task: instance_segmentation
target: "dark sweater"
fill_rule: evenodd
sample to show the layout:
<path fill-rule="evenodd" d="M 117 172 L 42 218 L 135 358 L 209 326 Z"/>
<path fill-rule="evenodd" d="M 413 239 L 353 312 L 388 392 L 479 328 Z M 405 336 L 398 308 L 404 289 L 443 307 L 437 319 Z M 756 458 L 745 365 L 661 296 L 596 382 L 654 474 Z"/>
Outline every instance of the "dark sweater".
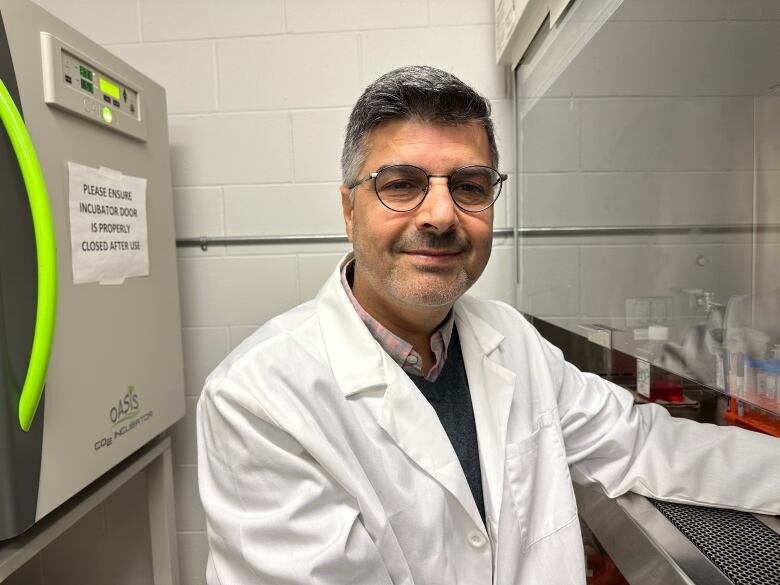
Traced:
<path fill-rule="evenodd" d="M 454 327 L 444 367 L 435 382 L 429 382 L 420 376 L 410 375 L 410 377 L 435 410 L 460 462 L 483 522 L 485 524 L 485 513 L 476 428 L 468 383 L 457 331 Z"/>

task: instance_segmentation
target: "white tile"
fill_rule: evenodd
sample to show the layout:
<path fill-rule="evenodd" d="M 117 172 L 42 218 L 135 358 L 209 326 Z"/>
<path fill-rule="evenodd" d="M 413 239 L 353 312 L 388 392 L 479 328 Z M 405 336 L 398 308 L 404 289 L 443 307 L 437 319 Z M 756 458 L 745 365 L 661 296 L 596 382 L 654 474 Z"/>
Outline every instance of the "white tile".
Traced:
<path fill-rule="evenodd" d="M 729 18 L 738 19 L 745 19 L 749 20 L 764 19 L 780 20 L 780 3 L 776 0 L 728 0 L 728 14 Z"/>
<path fill-rule="evenodd" d="M 520 284 L 518 294 L 518 308 L 535 316 L 571 316 L 579 314 L 579 250 L 575 247 L 554 246 L 546 247 L 522 245 L 520 249 Z"/>
<path fill-rule="evenodd" d="M 194 465 L 175 465 L 174 470 L 174 482 L 176 517 L 176 527 L 178 531 L 205 531 L 206 527 L 205 514 L 201 502 L 198 489 L 198 468 Z"/>
<path fill-rule="evenodd" d="M 430 21 L 432 25 L 455 25 L 492 24 L 494 20 L 494 0 L 429 0 Z"/>
<path fill-rule="evenodd" d="M 757 202 L 756 213 L 758 223 L 771 223 L 780 224 L 780 172 L 765 172 L 758 172 L 755 177 L 756 183 Z"/>
<path fill-rule="evenodd" d="M 269 34 L 283 33 L 284 13 L 283 0 L 233 0 L 229 5 L 211 0 L 141 0 L 143 35 L 145 41 L 182 39 L 215 38 Z"/>
<path fill-rule="evenodd" d="M 341 196 L 336 182 L 328 184 L 297 184 L 231 187 L 225 188 L 225 226 L 227 235 L 286 235 L 309 234 L 343 234 L 345 230 L 341 207 Z"/>
<path fill-rule="evenodd" d="M 759 170 L 780 170 L 780 96 L 756 98 L 756 127 L 758 131 L 756 136 L 757 152 L 757 165 Z"/>
<path fill-rule="evenodd" d="M 499 152 L 499 171 L 507 173 L 512 172 L 515 164 L 515 146 L 513 122 L 513 106 L 511 100 L 491 100 L 492 114 L 497 145 Z"/>
<path fill-rule="evenodd" d="M 495 64 L 495 55 L 493 27 L 489 25 L 475 25 L 473 26 L 367 32 L 362 34 L 363 72 L 363 82 L 367 85 L 383 74 L 395 68 L 410 65 L 430 65 L 452 73 L 487 97 L 498 100 L 508 96 L 504 68 Z"/>
<path fill-rule="evenodd" d="M 231 349 L 235 349 L 237 347 L 248 337 L 258 329 L 261 323 L 255 325 L 245 326 L 238 326 L 230 327 L 230 343 Z"/>
<path fill-rule="evenodd" d="M 700 171 L 745 170 L 753 168 L 753 137 L 752 100 L 736 98 L 660 99 L 653 100 L 598 100 L 582 102 L 582 153 L 581 162 L 583 170 L 598 171 L 669 170 Z M 533 144 L 526 141 L 523 148 L 533 149 Z"/>
<path fill-rule="evenodd" d="M 514 184 L 516 180 L 514 176 L 510 174 L 508 178 L 504 183 L 499 198 L 494 204 L 493 208 L 494 214 L 494 221 L 493 226 L 494 230 L 502 228 L 512 227 L 513 223 L 513 211 Z"/>
<path fill-rule="evenodd" d="M 610 18 L 614 20 L 667 21 L 692 20 L 696 21 L 709 20 L 723 20 L 727 14 L 727 0 L 654 0 L 650 2 L 642 0 L 629 0 L 622 3 Z M 740 4 L 743 0 L 737 0 Z"/>
<path fill-rule="evenodd" d="M 625 313 L 625 298 L 652 296 L 672 296 L 686 302 L 681 290 L 698 288 L 713 292 L 718 302 L 724 302 L 734 295 L 746 293 L 750 285 L 751 258 L 750 245 L 699 244 L 692 240 L 683 245 L 652 244 L 647 246 L 637 246 L 583 247 L 581 251 L 582 315 L 594 318 L 609 316 L 621 318 Z M 621 286 L 614 286 L 614 277 L 617 273 Z M 682 307 L 687 315 L 688 307 Z"/>
<path fill-rule="evenodd" d="M 177 237 L 184 238 L 207 236 L 217 236 L 224 235 L 223 204 L 222 190 L 218 188 L 177 188 L 173 190 L 175 214 L 175 228 Z"/>
<path fill-rule="evenodd" d="M 167 108 L 169 114 L 215 111 L 217 107 L 216 96 L 216 87 L 213 42 L 178 42 L 173 43 L 138 44 L 113 46 L 111 50 L 118 56 L 161 85 L 166 89 Z"/>
<path fill-rule="evenodd" d="M 295 35 L 224 41 L 217 43 L 220 91 L 220 104 L 223 110 L 250 110 L 310 107 L 347 106 L 355 102 L 362 90 L 359 55 L 359 36 L 355 34 L 331 34 L 327 35 Z"/>
<path fill-rule="evenodd" d="M 759 244 L 756 248 L 756 291 L 765 295 L 766 300 L 764 304 L 768 307 L 767 312 L 777 311 L 777 299 L 780 292 L 780 271 L 777 270 L 778 263 L 780 263 L 780 246 L 776 243 Z M 763 321 L 770 324 L 775 328 L 780 321 L 780 315 L 775 314 L 773 319 Z M 772 299 L 774 300 L 774 309 L 772 309 Z"/>
<path fill-rule="evenodd" d="M 209 549 L 208 544 L 207 537 L 205 532 L 194 532 L 192 533 L 182 533 L 178 534 L 178 546 L 180 570 L 180 577 L 182 585 L 206 585 L 205 575 Z"/>
<path fill-rule="evenodd" d="M 520 122 L 519 136 L 521 152 L 520 171 L 525 172 L 572 171 L 579 169 L 580 131 L 580 103 L 572 100 L 552 100 L 538 100 Z"/>
<path fill-rule="evenodd" d="M 753 177 L 751 172 L 725 172 L 723 173 L 655 173 L 649 176 L 650 192 L 650 208 L 645 220 L 648 224 L 667 225 L 701 225 L 748 224 L 752 223 Z"/>
<path fill-rule="evenodd" d="M 646 23 L 607 22 L 602 26 L 591 40 L 586 44 L 545 93 L 546 96 L 601 96 L 624 95 L 647 95 L 652 88 L 648 80 L 647 68 L 653 66 L 649 61 L 653 26 Z"/>
<path fill-rule="evenodd" d="M 138 7 L 136 2 L 124 2 L 112 4 L 108 10 L 105 2 L 100 0 L 35 0 L 36 3 L 94 41 L 100 44 L 114 43 L 135 42 L 139 41 L 139 22 Z"/>
<path fill-rule="evenodd" d="M 656 173 L 635 172 L 631 173 L 546 174 L 525 175 L 521 216 L 524 227 L 672 225 L 750 223 L 752 215 L 752 176 L 749 172 L 717 173 Z"/>
<path fill-rule="evenodd" d="M 277 113 L 247 113 L 203 116 L 171 117 L 169 121 L 171 152 L 172 177 L 174 186 L 195 186 L 273 182 L 285 182 L 291 179 L 289 140 L 289 126 L 287 114 Z"/>
<path fill-rule="evenodd" d="M 658 291 L 667 295 L 677 293 L 682 289 L 700 288 L 714 293 L 716 302 L 726 303 L 732 296 L 749 293 L 752 268 L 751 247 L 747 245 L 699 245 L 692 240 L 690 245 L 680 246 L 655 245 L 650 247 L 651 261 L 647 268 Z M 707 263 L 696 262 L 703 258 Z"/>
<path fill-rule="evenodd" d="M 763 32 L 763 27 L 743 23 L 725 22 L 690 22 L 680 23 L 667 22 L 653 25 L 652 49 L 645 64 L 636 68 L 647 77 L 650 95 L 700 95 L 704 96 L 723 95 L 753 95 L 753 81 L 756 74 L 756 65 L 763 56 L 757 53 L 757 36 Z"/>
<path fill-rule="evenodd" d="M 523 227 L 605 226 L 616 225 L 644 225 L 648 223 L 648 216 L 654 209 L 650 202 L 649 177 L 648 173 L 591 174 L 566 173 L 562 174 L 524 174 L 521 201 L 520 221 Z"/>
<path fill-rule="evenodd" d="M 302 254 L 297 257 L 300 283 L 299 294 L 302 301 L 314 298 L 327 279 L 335 269 L 343 255 L 339 254 L 310 254 L 304 255 Z"/>
<path fill-rule="evenodd" d="M 514 305 L 515 285 L 513 265 L 513 249 L 504 247 L 500 248 L 494 247 L 489 262 L 481 276 L 468 292 L 472 296 L 485 299 L 496 299 Z"/>
<path fill-rule="evenodd" d="M 625 298 L 652 296 L 662 296 L 668 292 L 665 286 L 659 288 L 649 270 L 653 256 L 648 246 L 636 246 L 616 245 L 607 247 L 597 246 L 582 248 L 580 252 L 580 314 L 585 318 L 598 318 L 625 314 Z M 619 275 L 621 286 L 615 286 L 615 275 Z"/>
<path fill-rule="evenodd" d="M 185 400 L 186 410 L 185 417 L 179 421 L 171 428 L 172 448 L 172 456 L 174 464 L 183 465 L 189 464 L 192 465 L 197 464 L 196 420 L 196 407 L 198 398 L 194 396 L 187 396 Z"/>
<path fill-rule="evenodd" d="M 184 258 L 179 260 L 179 286 L 188 293 L 182 300 L 182 322 L 185 327 L 260 324 L 274 316 L 298 304 L 297 289 L 297 271 L 294 257 L 265 257 L 229 258 L 208 258 L 204 259 Z"/>
<path fill-rule="evenodd" d="M 777 97 L 780 86 L 780 77 L 778 73 L 780 69 L 780 20 L 770 22 L 748 23 L 753 38 L 746 41 L 751 44 L 753 51 L 753 61 L 748 65 L 754 73 L 754 86 L 756 95 L 773 95 Z M 776 2 L 776 5 L 780 11 L 780 2 Z"/>
<path fill-rule="evenodd" d="M 341 171 L 340 160 L 346 127 L 350 110 L 334 110 L 297 112 L 292 114 L 294 154 L 294 172 L 296 181 L 304 181 L 341 182 Z"/>
<path fill-rule="evenodd" d="M 426 26 L 428 19 L 426 3 L 419 0 L 395 0 L 391 2 L 367 2 L 363 0 L 329 0 L 325 2 L 318 0 L 287 0 L 285 4 L 287 31 L 292 33 L 326 31 L 373 29 L 384 29 Z"/>
<path fill-rule="evenodd" d="M 177 246 L 177 258 L 192 257 L 222 257 L 226 256 L 227 247 L 223 245 L 208 245 L 206 250 L 204 251 L 198 246 Z"/>
<path fill-rule="evenodd" d="M 228 332 L 227 327 L 199 328 L 184 327 L 182 331 L 186 394 L 190 396 L 199 396 L 205 380 L 208 375 L 224 358 L 230 350 Z M 197 290 L 185 288 L 180 280 L 180 287 L 182 291 L 182 306 L 190 303 L 185 300 L 198 294 Z M 181 260 L 185 263 L 189 262 L 198 264 L 199 260 Z M 212 262 L 219 262 L 220 260 L 208 259 Z"/>

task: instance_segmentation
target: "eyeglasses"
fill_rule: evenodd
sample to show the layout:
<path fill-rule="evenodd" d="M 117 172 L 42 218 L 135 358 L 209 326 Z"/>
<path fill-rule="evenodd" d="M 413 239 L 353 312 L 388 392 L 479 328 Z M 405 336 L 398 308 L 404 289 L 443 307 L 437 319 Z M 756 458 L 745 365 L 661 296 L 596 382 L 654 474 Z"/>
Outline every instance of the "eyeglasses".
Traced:
<path fill-rule="evenodd" d="M 411 165 L 390 165 L 368 175 L 353 185 L 351 189 L 370 179 L 374 179 L 374 186 L 377 197 L 384 206 L 393 211 L 402 212 L 410 211 L 421 205 L 429 190 L 429 178 L 446 178 L 449 192 L 456 206 L 469 213 L 476 213 L 487 209 L 492 206 L 500 194 L 503 183 L 507 178 L 507 174 L 502 174 L 490 167 L 474 165 L 460 168 L 447 175 L 429 175 L 421 168 Z"/>

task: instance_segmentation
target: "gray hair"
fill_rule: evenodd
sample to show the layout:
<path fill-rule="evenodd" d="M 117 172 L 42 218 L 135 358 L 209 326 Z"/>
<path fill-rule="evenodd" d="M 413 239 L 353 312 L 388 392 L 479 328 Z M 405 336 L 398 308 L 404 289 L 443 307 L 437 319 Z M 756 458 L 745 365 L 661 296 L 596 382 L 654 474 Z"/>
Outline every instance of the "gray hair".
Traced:
<path fill-rule="evenodd" d="M 371 130 L 379 125 L 390 121 L 416 118 L 423 121 L 446 125 L 462 125 L 473 121 L 482 125 L 486 132 L 489 144 L 492 166 L 498 168 L 498 153 L 491 114 L 491 103 L 475 90 L 450 73 L 429 66 L 410 66 L 393 70 L 383 75 L 367 87 L 356 103 L 349 118 L 341 159 L 343 184 L 352 188 L 360 180 L 359 173 L 367 157 L 366 139 Z"/>

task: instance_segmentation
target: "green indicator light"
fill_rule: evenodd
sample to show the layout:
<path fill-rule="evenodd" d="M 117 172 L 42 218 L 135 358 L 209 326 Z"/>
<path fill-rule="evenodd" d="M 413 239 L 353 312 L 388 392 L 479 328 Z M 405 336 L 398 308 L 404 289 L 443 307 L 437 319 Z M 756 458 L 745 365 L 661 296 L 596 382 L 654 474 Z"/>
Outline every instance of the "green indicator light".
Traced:
<path fill-rule="evenodd" d="M 91 80 L 92 80 L 93 76 L 92 72 L 88 69 L 82 66 L 79 67 L 80 71 L 80 75 L 85 78 Z"/>
<path fill-rule="evenodd" d="M 93 93 L 93 84 L 83 79 L 81 81 L 81 85 L 82 89 L 91 92 L 89 93 Z"/>
<path fill-rule="evenodd" d="M 101 77 L 99 81 L 99 86 L 101 91 L 117 100 L 121 99 L 120 98 L 120 91 L 118 86 Z"/>
<path fill-rule="evenodd" d="M 104 106 L 101 111 L 101 114 L 104 121 L 109 124 L 111 123 L 113 119 L 113 115 L 111 109 L 106 106 Z"/>

